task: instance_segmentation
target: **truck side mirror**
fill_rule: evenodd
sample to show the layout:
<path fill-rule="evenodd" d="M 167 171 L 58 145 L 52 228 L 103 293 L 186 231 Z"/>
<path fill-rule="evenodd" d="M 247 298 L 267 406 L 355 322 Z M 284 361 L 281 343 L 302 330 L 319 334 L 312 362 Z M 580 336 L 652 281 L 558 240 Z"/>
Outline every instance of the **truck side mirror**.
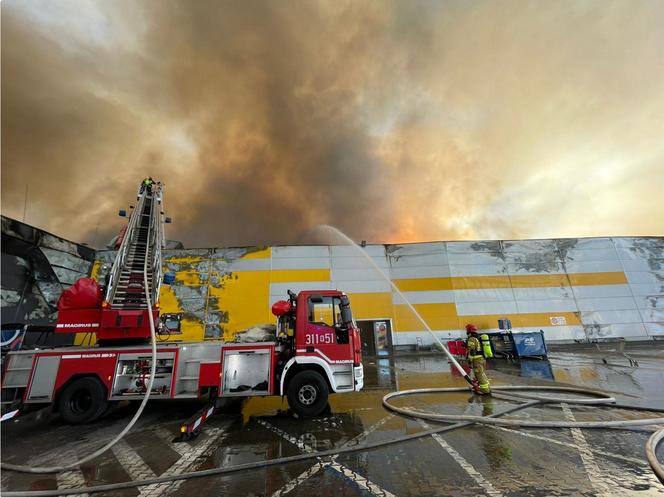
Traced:
<path fill-rule="evenodd" d="M 167 224 L 171 224 L 172 222 L 172 221 L 171 217 L 166 217 L 164 221 Z"/>
<path fill-rule="evenodd" d="M 126 210 L 122 209 L 120 209 L 118 215 L 121 217 L 126 217 L 127 215 Z"/>

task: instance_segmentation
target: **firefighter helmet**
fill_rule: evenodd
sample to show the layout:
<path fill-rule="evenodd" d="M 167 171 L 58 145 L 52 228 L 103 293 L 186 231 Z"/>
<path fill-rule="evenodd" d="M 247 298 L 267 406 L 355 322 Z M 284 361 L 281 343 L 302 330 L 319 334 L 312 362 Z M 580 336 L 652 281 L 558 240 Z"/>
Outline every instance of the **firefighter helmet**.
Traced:
<path fill-rule="evenodd" d="M 469 333 L 475 333 L 479 330 L 478 329 L 474 324 L 467 324 L 466 327 L 466 332 Z"/>

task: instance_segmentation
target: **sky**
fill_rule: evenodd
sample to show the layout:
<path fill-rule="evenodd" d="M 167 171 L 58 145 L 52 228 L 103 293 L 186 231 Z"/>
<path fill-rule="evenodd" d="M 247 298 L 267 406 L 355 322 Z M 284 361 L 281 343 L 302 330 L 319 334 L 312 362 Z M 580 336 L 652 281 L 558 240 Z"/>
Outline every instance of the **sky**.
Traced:
<path fill-rule="evenodd" d="M 116 212 L 132 202 L 140 179 L 148 175 L 165 183 L 165 210 L 173 219 L 166 236 L 192 247 L 314 243 L 317 224 L 335 225 L 354 239 L 380 244 L 437 240 L 548 238 L 664 234 L 664 2 L 635 0 L 485 1 L 318 1 L 54 0 L 3 0 L 1 7 L 1 213 L 73 240 L 103 247 L 125 222 Z"/>

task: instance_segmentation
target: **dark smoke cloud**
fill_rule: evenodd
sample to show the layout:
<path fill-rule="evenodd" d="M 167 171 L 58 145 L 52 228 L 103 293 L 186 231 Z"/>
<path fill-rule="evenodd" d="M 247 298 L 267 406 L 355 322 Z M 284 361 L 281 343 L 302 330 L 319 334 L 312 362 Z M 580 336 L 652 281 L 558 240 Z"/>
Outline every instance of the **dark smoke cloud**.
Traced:
<path fill-rule="evenodd" d="M 356 239 L 385 242 L 433 239 L 648 234 L 662 234 L 662 200 L 664 137 L 664 6 L 659 2 L 345 2 L 97 1 L 44 2 L 10 0 L 2 2 L 2 208 L 5 215 L 22 218 L 26 183 L 29 187 L 27 221 L 73 239 L 101 245 L 123 224 L 114 211 L 132 200 L 139 179 L 149 174 L 166 182 L 166 209 L 175 219 L 168 236 L 194 246 L 296 243 L 310 241 L 309 229 L 319 223 L 336 225 Z"/>

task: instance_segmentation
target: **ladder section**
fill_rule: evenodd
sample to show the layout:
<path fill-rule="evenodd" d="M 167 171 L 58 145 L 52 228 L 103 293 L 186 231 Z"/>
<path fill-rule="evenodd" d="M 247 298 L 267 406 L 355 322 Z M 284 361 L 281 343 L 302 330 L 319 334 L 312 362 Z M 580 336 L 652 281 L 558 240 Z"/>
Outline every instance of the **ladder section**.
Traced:
<path fill-rule="evenodd" d="M 131 231 L 127 233 L 126 247 L 122 247 L 116 262 L 121 264 L 110 303 L 112 309 L 134 310 L 147 309 L 146 291 L 153 295 L 155 258 L 157 252 L 155 245 L 159 243 L 155 236 L 155 224 L 159 222 L 159 218 L 152 211 L 160 209 L 151 192 L 145 192 L 137 210 L 131 215 L 139 217 L 130 221 Z M 145 288 L 144 273 L 147 261 L 147 279 L 148 289 Z"/>

